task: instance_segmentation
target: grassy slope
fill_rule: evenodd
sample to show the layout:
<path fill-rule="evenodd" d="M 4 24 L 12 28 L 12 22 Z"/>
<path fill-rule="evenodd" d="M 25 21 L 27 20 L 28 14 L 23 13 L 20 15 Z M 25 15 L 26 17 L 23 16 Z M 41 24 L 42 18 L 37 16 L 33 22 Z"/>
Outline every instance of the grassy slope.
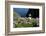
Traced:
<path fill-rule="evenodd" d="M 31 19 L 32 22 L 31 22 L 31 24 L 15 24 L 16 29 L 17 27 L 32 27 L 37 24 L 36 21 L 34 18 Z M 16 17 L 16 15 L 14 11 L 14 17 L 13 18 Z M 14 21 L 18 19 L 14 19 Z M 19 19 L 19 18 L 18 18 Z"/>
<path fill-rule="evenodd" d="M 31 24 L 15 24 L 15 27 L 33 27 L 33 25 Z"/>

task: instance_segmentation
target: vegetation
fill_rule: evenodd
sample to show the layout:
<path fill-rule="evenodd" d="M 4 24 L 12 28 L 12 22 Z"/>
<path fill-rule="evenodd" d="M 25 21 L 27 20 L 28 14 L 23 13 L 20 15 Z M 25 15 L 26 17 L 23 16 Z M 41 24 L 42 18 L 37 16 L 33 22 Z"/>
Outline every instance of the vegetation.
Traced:
<path fill-rule="evenodd" d="M 37 27 L 37 20 L 34 18 L 29 19 L 29 18 L 24 17 L 20 17 L 20 15 L 18 18 L 14 12 L 13 17 L 14 15 L 13 20 L 14 27 L 17 27 L 15 28 L 20 27 Z M 38 20 L 38 22 L 39 22 L 39 21 Z"/>

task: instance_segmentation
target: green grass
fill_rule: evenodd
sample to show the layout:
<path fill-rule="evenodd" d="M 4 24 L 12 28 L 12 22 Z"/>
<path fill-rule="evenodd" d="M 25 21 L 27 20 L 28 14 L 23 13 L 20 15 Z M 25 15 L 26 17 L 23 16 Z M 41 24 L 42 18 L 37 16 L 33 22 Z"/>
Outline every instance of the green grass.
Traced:
<path fill-rule="evenodd" d="M 23 23 L 15 24 L 15 28 L 20 27 L 33 27 L 37 24 L 35 19 L 32 18 L 30 21 L 32 22 L 29 24 L 28 23 L 24 24 L 25 23 L 21 24 Z"/>
<path fill-rule="evenodd" d="M 16 29 L 18 27 L 33 27 L 33 25 L 31 24 L 15 24 Z"/>

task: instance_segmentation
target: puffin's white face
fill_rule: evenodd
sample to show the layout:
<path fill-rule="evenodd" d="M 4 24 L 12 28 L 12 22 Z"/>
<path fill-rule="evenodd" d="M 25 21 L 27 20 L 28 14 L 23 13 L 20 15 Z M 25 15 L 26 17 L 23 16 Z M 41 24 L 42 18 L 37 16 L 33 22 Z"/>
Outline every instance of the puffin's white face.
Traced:
<path fill-rule="evenodd" d="M 29 18 L 31 15 L 32 14 L 29 14 Z"/>

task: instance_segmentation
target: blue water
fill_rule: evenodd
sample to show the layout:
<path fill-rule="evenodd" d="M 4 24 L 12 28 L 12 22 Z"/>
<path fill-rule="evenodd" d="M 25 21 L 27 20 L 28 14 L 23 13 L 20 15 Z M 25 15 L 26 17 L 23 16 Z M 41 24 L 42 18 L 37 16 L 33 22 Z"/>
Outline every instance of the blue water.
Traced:
<path fill-rule="evenodd" d="M 29 9 L 27 8 L 13 8 L 13 11 L 18 13 L 20 16 L 25 17 Z"/>

